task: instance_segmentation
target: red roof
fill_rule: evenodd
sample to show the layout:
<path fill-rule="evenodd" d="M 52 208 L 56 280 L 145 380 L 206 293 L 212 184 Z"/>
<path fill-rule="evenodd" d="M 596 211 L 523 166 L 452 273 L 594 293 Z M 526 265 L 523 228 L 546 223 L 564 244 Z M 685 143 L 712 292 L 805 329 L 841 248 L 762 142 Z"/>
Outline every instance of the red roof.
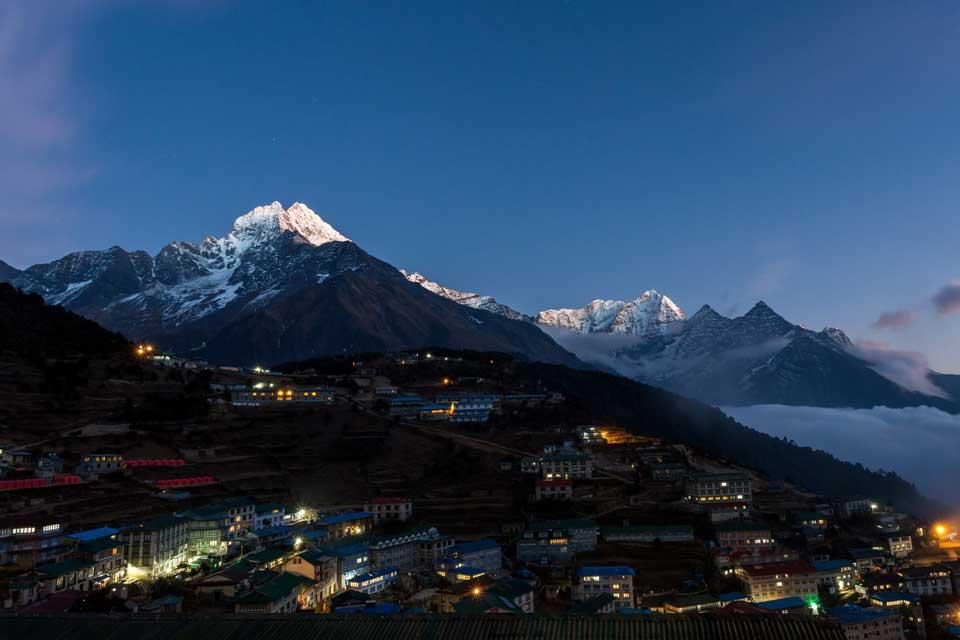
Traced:
<path fill-rule="evenodd" d="M 372 504 L 397 504 L 409 502 L 409 499 L 405 497 L 391 496 L 381 496 L 373 498 L 370 502 Z"/>
<path fill-rule="evenodd" d="M 184 466 L 186 462 L 182 459 L 131 459 L 126 461 L 126 465 L 131 468 L 140 467 L 169 467 Z"/>
<path fill-rule="evenodd" d="M 197 476 L 195 477 L 158 480 L 155 484 L 156 487 L 163 489 L 183 487 L 194 486 L 199 486 L 218 483 L 215 477 L 209 476 Z"/>
<path fill-rule="evenodd" d="M 751 577 L 763 577 L 781 574 L 811 574 L 817 571 L 806 561 L 794 561 L 792 562 L 774 563 L 754 565 L 748 565 L 741 568 Z"/>

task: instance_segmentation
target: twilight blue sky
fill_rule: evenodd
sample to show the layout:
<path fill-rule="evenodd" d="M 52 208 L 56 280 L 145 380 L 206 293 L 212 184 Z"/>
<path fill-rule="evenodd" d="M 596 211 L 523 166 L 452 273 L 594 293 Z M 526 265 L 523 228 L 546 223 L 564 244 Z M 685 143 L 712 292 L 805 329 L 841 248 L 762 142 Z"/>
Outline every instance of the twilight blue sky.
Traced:
<path fill-rule="evenodd" d="M 8 0 L 0 5 L 0 258 L 20 267 L 78 250 L 118 245 L 155 251 L 168 241 L 223 234 L 236 216 L 260 203 L 303 201 L 374 255 L 456 287 L 487 292 L 524 311 L 583 304 L 595 297 L 631 298 L 652 287 L 666 293 L 691 314 L 704 302 L 724 313 L 744 312 L 760 297 L 788 318 L 815 328 L 835 324 L 862 340 L 923 352 L 940 370 L 960 371 L 960 196 L 960 4 L 953 2 L 535 2 L 251 2 L 168 0 Z"/>

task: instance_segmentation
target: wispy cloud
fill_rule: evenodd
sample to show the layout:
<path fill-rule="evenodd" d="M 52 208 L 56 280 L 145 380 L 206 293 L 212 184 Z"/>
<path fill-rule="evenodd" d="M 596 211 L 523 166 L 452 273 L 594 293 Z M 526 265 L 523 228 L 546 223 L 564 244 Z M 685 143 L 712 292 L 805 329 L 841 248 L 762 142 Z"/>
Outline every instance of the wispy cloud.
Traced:
<path fill-rule="evenodd" d="M 775 436 L 793 439 L 801 445 L 823 449 L 842 459 L 862 463 L 869 467 L 895 471 L 918 486 L 927 495 L 955 505 L 960 503 L 956 488 L 960 483 L 960 447 L 955 446 L 960 435 L 960 417 L 929 407 L 894 409 L 883 407 L 859 410 L 775 405 L 723 408 L 725 412 L 746 425 Z"/>
<path fill-rule="evenodd" d="M 868 341 L 858 341 L 849 350 L 855 355 L 868 362 L 875 371 L 906 389 L 937 397 L 949 398 L 950 396 L 931 381 L 929 377 L 930 369 L 929 361 L 922 353 L 896 349 L 882 342 Z"/>
<path fill-rule="evenodd" d="M 953 282 L 942 287 L 932 298 L 932 302 L 937 312 L 943 315 L 960 312 L 960 282 Z"/>
<path fill-rule="evenodd" d="M 71 78 L 75 37 L 87 9 L 99 4 L 98 0 L 63 0 L 54 3 L 25 0 L 9 0 L 0 4 L 0 155 L 0 190 L 4 195 L 0 205 L 0 235 L 7 240 L 1 248 L 16 262 L 29 255 L 30 239 L 37 231 L 62 215 L 57 198 L 70 188 L 86 182 L 92 174 L 88 164 L 77 161 L 74 148 L 83 128 L 83 110 L 74 94 Z M 57 239 L 46 236 L 51 245 L 57 244 Z"/>
<path fill-rule="evenodd" d="M 917 314 L 909 310 L 901 309 L 882 313 L 874 323 L 872 323 L 871 327 L 878 330 L 890 330 L 897 331 L 905 329 L 911 325 L 917 318 Z"/>

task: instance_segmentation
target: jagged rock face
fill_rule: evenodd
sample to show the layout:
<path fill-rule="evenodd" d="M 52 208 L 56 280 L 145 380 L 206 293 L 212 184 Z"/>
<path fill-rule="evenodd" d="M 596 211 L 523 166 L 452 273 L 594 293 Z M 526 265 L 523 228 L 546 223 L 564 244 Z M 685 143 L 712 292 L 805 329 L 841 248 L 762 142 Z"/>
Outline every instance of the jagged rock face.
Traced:
<path fill-rule="evenodd" d="M 54 262 L 11 274 L 13 285 L 42 294 L 50 303 L 60 304 L 135 339 L 152 339 L 167 347 L 216 357 L 221 363 L 250 364 L 375 348 L 398 349 L 432 345 L 505 351 L 550 362 L 576 363 L 576 359 L 533 326 L 486 312 L 482 303 L 473 308 L 457 305 L 407 281 L 395 268 L 369 255 L 301 203 L 286 209 L 278 202 L 256 208 L 236 220 L 230 232 L 220 238 L 208 237 L 199 243 L 171 242 L 154 257 L 140 251 L 128 252 L 120 248 L 74 253 Z"/>
<path fill-rule="evenodd" d="M 747 314 L 737 318 L 725 318 L 706 305 L 680 325 L 680 330 L 673 335 L 648 337 L 614 354 L 614 358 L 638 379 L 716 404 L 745 404 L 772 403 L 797 405 L 858 407 L 931 405 L 954 411 L 960 408 L 952 398 L 932 396 L 905 388 L 880 373 L 874 363 L 866 361 L 843 332 L 835 327 L 815 332 L 789 322 L 759 301 Z"/>
<path fill-rule="evenodd" d="M 581 309 L 554 309 L 541 311 L 536 318 L 537 323 L 549 326 L 567 329 L 580 334 L 603 333 L 644 336 L 668 334 L 672 329 L 674 324 L 685 319 L 681 309 L 667 297 L 651 289 L 635 300 L 628 302 L 617 300 L 595 300 Z"/>

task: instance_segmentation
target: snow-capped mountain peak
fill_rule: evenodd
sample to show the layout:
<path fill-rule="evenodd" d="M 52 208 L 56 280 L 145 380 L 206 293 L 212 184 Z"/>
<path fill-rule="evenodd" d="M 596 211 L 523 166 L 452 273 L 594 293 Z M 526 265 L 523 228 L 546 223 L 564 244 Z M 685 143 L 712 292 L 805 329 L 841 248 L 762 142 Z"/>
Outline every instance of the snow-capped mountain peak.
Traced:
<path fill-rule="evenodd" d="M 330 242 L 345 242 L 350 241 L 304 204 L 297 202 L 285 210 L 280 202 L 275 202 L 268 205 L 259 206 L 236 219 L 230 235 L 241 241 L 257 240 L 287 231 L 298 234 L 312 244 L 317 246 Z"/>
<path fill-rule="evenodd" d="M 581 309 L 552 309 L 541 311 L 535 320 L 540 324 L 563 328 L 582 334 L 599 333 L 609 333 L 641 336 L 666 333 L 673 323 L 684 319 L 684 313 L 672 300 L 654 290 L 648 290 L 635 300 L 628 302 L 617 300 L 594 300 Z"/>

